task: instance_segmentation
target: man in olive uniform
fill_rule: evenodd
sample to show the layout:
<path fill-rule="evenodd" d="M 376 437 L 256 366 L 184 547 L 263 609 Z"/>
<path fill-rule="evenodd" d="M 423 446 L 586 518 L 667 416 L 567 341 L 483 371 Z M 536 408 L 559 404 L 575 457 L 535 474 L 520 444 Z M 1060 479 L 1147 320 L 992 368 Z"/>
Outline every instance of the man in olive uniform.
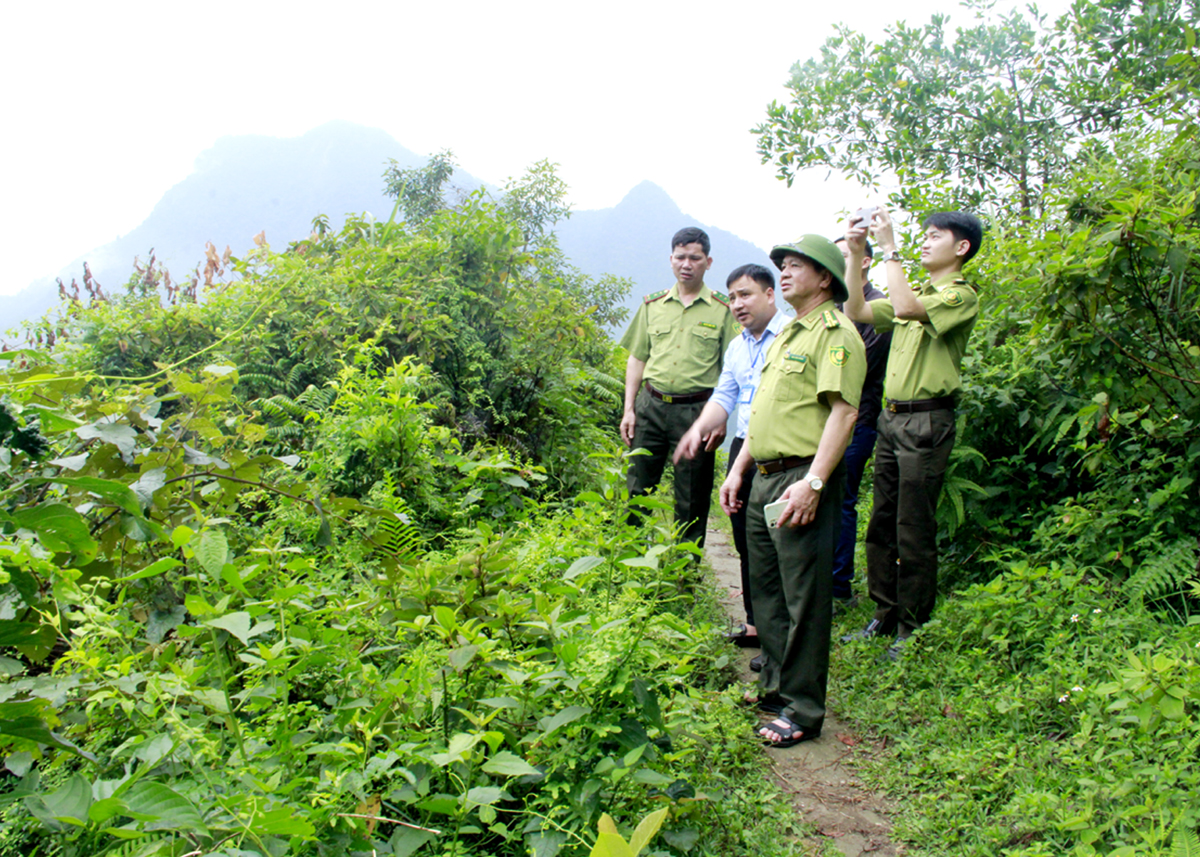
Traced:
<path fill-rule="evenodd" d="M 627 481 L 631 498 L 651 492 L 659 483 L 668 455 L 698 417 L 719 378 L 725 349 L 738 334 L 738 327 L 723 296 L 711 291 L 704 283 L 704 274 L 712 266 L 709 237 L 701 229 L 693 227 L 680 230 L 672 239 L 671 265 L 677 281 L 672 288 L 646 296 L 620 344 L 629 351 L 625 381 L 625 411 L 620 427 L 623 443 L 650 453 L 632 456 Z M 703 545 L 714 477 L 715 451 L 708 451 L 674 466 L 675 522 L 683 527 L 681 539 Z M 714 432 L 718 442 L 724 434 L 723 425 Z M 632 512 L 629 522 L 637 524 L 640 516 Z"/>
<path fill-rule="evenodd" d="M 980 308 L 976 289 L 962 277 L 962 266 L 976 254 L 982 241 L 982 225 L 975 216 L 962 212 L 940 212 L 925 218 L 921 262 L 931 279 L 917 291 L 909 285 L 897 247 L 889 214 L 882 206 L 874 215 L 873 230 L 886 267 L 889 298 L 865 302 L 860 279 L 867 223 L 852 219 L 846 235 L 849 296 L 844 309 L 852 320 L 874 324 L 876 331 L 893 331 L 884 389 L 886 403 L 879 420 L 874 473 L 874 506 L 865 541 L 869 593 L 877 609 L 867 628 L 850 637 L 867 638 L 894 633 L 898 637 L 888 650 L 889 658 L 898 658 L 909 635 L 929 619 L 936 599 L 938 570 L 936 507 L 956 434 L 955 401 L 961 390 L 960 363 Z"/>
<path fill-rule="evenodd" d="M 832 616 L 832 563 L 840 526 L 843 471 L 841 460 L 853 430 L 866 368 L 865 348 L 850 319 L 835 309 L 835 301 L 846 301 L 845 262 L 837 245 L 822 236 L 806 235 L 793 243 L 775 247 L 770 256 L 780 269 L 780 291 L 797 316 L 782 327 L 767 353 L 758 390 L 753 400 L 746 441 L 719 493 L 723 509 L 731 515 L 742 506 L 737 494 L 744 476 L 753 467 L 756 471 L 747 507 L 747 532 L 754 613 L 765 661 L 759 685 L 777 697 L 769 702 L 782 708 L 779 718 L 760 727 L 759 734 L 777 748 L 817 738 L 823 726 Z M 774 528 L 767 525 L 763 506 L 781 500 L 787 503 Z"/>

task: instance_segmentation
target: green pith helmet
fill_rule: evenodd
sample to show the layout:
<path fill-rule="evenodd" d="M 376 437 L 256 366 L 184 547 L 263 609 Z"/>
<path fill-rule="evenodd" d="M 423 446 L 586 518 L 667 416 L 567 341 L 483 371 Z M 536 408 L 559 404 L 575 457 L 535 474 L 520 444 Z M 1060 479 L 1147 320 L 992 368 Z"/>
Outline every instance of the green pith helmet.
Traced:
<path fill-rule="evenodd" d="M 819 265 L 830 272 L 833 278 L 832 295 L 835 302 L 841 304 L 848 300 L 848 291 L 845 281 L 845 260 L 838 246 L 832 241 L 820 235 L 807 233 L 791 243 L 775 246 L 770 253 L 771 261 L 781 270 L 784 257 L 791 254 L 802 256 Z"/>

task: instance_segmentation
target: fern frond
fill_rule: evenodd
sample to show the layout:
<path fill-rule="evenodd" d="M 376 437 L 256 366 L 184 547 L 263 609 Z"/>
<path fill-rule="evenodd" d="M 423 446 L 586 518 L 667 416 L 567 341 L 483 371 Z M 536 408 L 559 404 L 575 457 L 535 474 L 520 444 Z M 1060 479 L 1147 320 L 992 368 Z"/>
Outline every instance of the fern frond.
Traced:
<path fill-rule="evenodd" d="M 285 395 L 279 394 L 266 399 L 259 399 L 254 402 L 266 415 L 279 419 L 286 419 L 290 417 L 297 420 L 303 420 L 307 414 L 308 410 Z"/>
<path fill-rule="evenodd" d="M 1172 839 L 1171 852 L 1171 857 L 1200 857 L 1200 838 L 1195 831 L 1189 827 L 1180 826 L 1175 829 Z"/>
<path fill-rule="evenodd" d="M 285 425 L 268 427 L 266 431 L 266 436 L 273 441 L 289 440 L 304 437 L 304 429 L 300 426 L 294 423 L 289 423 Z"/>
<path fill-rule="evenodd" d="M 295 397 L 304 389 L 303 382 L 309 368 L 304 364 L 300 363 L 293 366 L 288 374 L 286 382 L 286 392 Z"/>
<path fill-rule="evenodd" d="M 1181 592 L 1189 580 L 1197 573 L 1197 544 L 1191 539 L 1180 539 L 1155 556 L 1144 562 L 1124 584 L 1122 590 L 1130 599 L 1142 598 L 1155 599 Z"/>

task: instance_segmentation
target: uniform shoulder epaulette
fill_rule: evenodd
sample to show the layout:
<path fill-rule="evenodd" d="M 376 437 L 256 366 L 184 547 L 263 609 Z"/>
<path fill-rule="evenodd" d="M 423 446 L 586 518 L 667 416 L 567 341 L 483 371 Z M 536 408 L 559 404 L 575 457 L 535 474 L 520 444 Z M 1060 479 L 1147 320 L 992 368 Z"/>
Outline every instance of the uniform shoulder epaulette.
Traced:
<path fill-rule="evenodd" d="M 727 297 L 719 292 L 715 291 L 711 291 L 712 295 L 718 302 L 727 307 L 729 306 L 729 301 Z"/>
<path fill-rule="evenodd" d="M 822 312 L 822 316 L 826 329 L 832 329 L 840 326 L 840 322 L 834 312 L 830 310 Z"/>
<path fill-rule="evenodd" d="M 670 292 L 669 288 L 658 292 L 652 293 L 645 296 L 644 301 L 647 304 L 664 297 Z"/>

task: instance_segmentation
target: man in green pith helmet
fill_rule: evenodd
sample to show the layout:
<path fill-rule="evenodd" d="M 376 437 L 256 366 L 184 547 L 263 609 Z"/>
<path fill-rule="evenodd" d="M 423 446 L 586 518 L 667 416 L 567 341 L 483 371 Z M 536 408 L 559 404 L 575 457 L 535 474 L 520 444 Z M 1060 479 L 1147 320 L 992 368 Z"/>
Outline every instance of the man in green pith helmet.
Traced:
<path fill-rule="evenodd" d="M 955 404 L 962 387 L 959 367 L 980 307 L 976 288 L 962 277 L 962 268 L 977 252 L 982 242 L 982 223 L 966 212 L 939 212 L 926 217 L 920 261 L 931 279 L 919 288 L 910 287 L 897 247 L 890 215 L 882 206 L 872 213 L 873 224 L 853 216 L 846 234 L 849 295 L 844 312 L 855 321 L 872 323 L 878 332 L 894 331 L 884 384 L 885 404 L 879 419 L 874 471 L 874 505 L 865 540 L 869 594 L 876 605 L 875 615 L 864 629 L 843 639 L 848 640 L 895 634 L 897 639 L 886 652 L 891 660 L 899 657 L 911 633 L 930 618 L 937 594 L 937 503 L 956 435 Z M 885 264 L 888 298 L 866 302 L 862 296 L 860 274 L 868 226 L 872 229 Z"/>
<path fill-rule="evenodd" d="M 754 615 L 765 660 L 759 684 L 767 694 L 759 699 L 763 709 L 780 711 L 778 718 L 761 726 L 757 733 L 775 747 L 786 747 L 818 737 L 824 722 L 832 613 L 832 564 L 840 527 L 843 474 L 841 459 L 852 434 L 866 370 L 865 348 L 855 326 L 834 305 L 846 300 L 845 261 L 836 244 L 819 235 L 806 235 L 794 242 L 774 247 L 770 257 L 780 269 L 780 291 L 797 315 L 780 329 L 765 358 L 759 388 L 753 400 L 746 442 L 720 490 L 721 507 L 731 515 L 742 506 L 737 494 L 745 474 L 753 467 L 756 473 L 747 506 L 747 534 Z M 769 526 L 764 507 L 779 500 L 787 502 L 775 526 Z"/>
<path fill-rule="evenodd" d="M 620 425 L 621 437 L 626 445 L 649 453 L 631 456 L 627 482 L 631 498 L 652 492 L 659 482 L 669 454 L 698 417 L 719 378 L 725 349 L 738 334 L 738 326 L 730 311 L 725 297 L 708 289 L 703 277 L 712 264 L 709 237 L 702 230 L 689 226 L 673 236 L 670 262 L 677 281 L 672 288 L 645 296 L 620 344 L 629 352 L 625 381 L 625 412 Z M 674 465 L 675 522 L 683 527 L 681 539 L 703 545 L 712 493 L 715 463 L 715 449 Z M 713 433 L 718 441 L 725 434 L 723 425 Z M 629 522 L 639 524 L 640 516 L 633 511 Z"/>

